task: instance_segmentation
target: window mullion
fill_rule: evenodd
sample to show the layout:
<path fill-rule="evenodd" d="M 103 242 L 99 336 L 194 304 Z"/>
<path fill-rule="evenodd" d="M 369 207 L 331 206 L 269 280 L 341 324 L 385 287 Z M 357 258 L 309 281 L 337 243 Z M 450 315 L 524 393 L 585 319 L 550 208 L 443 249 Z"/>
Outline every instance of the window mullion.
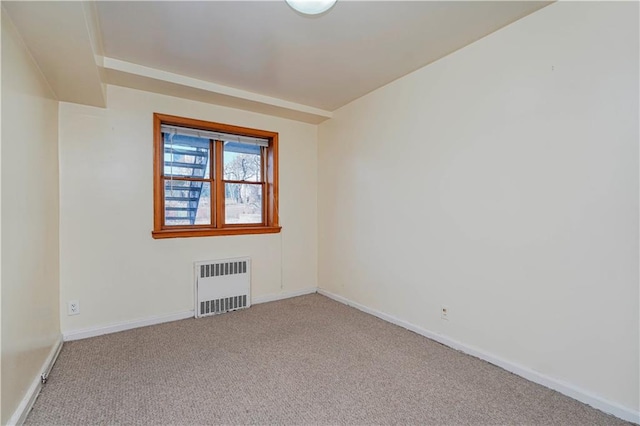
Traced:
<path fill-rule="evenodd" d="M 209 139 L 209 176 L 210 182 L 209 186 L 211 191 L 210 198 L 209 207 L 211 214 L 211 223 L 215 229 L 218 227 L 218 218 L 216 215 L 216 207 L 218 196 L 218 192 L 216 189 L 216 179 L 215 172 L 217 168 L 216 163 L 215 164 L 216 158 L 215 147 L 216 141 L 212 139 Z"/>
<path fill-rule="evenodd" d="M 220 228 L 224 227 L 224 208 L 225 200 L 224 193 L 223 170 L 223 141 L 215 140 L 215 162 L 216 196 L 216 200 L 215 204 L 216 208 L 216 228 Z"/>

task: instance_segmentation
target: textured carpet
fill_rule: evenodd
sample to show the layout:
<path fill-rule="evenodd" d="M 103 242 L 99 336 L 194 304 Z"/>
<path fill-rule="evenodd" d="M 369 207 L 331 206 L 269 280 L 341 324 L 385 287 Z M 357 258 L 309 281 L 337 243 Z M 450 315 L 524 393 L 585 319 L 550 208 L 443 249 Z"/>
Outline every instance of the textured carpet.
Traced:
<path fill-rule="evenodd" d="M 54 368 L 26 423 L 78 425 L 101 424 L 420 424 L 458 425 L 499 424 L 614 425 L 628 424 L 581 403 L 514 375 L 481 360 L 471 357 L 319 295 L 309 295 L 272 303 L 257 305 L 247 310 L 203 319 L 191 319 L 137 329 L 65 344 Z"/>

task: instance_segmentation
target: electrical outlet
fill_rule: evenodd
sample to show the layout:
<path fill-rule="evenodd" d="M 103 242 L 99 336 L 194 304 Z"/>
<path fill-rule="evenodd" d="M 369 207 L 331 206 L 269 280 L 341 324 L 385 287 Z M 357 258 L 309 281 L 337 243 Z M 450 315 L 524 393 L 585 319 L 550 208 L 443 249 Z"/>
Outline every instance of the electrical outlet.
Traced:
<path fill-rule="evenodd" d="M 449 310 L 448 306 L 443 305 L 441 308 L 441 319 L 446 320 L 450 319 L 448 318 Z"/>
<path fill-rule="evenodd" d="M 80 308 L 79 301 L 75 300 L 71 301 L 68 301 L 68 314 L 69 316 L 73 315 L 77 315 L 80 314 Z"/>

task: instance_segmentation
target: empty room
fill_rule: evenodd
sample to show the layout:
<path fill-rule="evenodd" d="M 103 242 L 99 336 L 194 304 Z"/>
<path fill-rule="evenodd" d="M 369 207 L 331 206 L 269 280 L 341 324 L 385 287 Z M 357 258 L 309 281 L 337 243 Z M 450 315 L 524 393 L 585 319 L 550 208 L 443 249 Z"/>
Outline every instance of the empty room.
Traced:
<path fill-rule="evenodd" d="M 5 425 L 204 425 L 208 424 L 347 425 L 640 425 L 640 4 L 636 1 L 431 1 L 265 0 L 259 1 L 1 1 L 0 278 L 1 289 L 0 424 Z"/>

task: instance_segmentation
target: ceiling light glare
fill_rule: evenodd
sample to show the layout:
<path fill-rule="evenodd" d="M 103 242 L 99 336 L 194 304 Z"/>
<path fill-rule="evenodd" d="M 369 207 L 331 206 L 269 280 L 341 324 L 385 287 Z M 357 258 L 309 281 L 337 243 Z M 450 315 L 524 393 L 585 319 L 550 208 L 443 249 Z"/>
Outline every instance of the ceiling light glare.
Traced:
<path fill-rule="evenodd" d="M 286 0 L 286 3 L 295 10 L 299 12 L 306 15 L 316 15 L 324 13 L 328 10 L 335 4 L 337 0 Z"/>

